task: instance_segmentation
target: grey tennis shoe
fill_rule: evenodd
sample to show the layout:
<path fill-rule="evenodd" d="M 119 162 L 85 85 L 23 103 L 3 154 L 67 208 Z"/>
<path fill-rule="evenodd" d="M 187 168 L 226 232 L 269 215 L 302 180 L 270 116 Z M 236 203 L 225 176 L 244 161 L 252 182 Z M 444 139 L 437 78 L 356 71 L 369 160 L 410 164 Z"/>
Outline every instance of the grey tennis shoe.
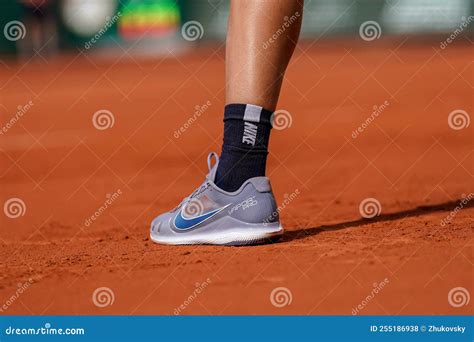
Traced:
<path fill-rule="evenodd" d="M 284 230 L 279 221 L 279 215 L 268 177 L 257 177 L 249 179 L 236 192 L 226 192 L 215 185 L 214 181 L 218 163 L 218 155 L 213 152 L 208 155 L 209 172 L 204 183 L 174 209 L 155 218 L 151 223 L 150 238 L 156 243 L 176 245 L 189 244 L 240 245 L 259 244 L 276 240 L 282 235 Z M 212 166 L 212 158 L 216 158 L 216 164 Z"/>

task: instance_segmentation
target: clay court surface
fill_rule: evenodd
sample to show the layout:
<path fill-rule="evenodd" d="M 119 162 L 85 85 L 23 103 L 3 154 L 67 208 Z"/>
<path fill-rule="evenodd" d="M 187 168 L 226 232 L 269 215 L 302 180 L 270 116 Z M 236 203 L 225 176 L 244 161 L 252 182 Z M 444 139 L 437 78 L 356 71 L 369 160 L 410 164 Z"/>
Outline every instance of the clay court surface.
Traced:
<path fill-rule="evenodd" d="M 211 46 L 171 58 L 139 59 L 126 55 L 111 61 L 73 54 L 46 62 L 40 58 L 27 64 L 4 63 L 1 68 L 2 126 L 15 115 L 18 106 L 33 101 L 31 109 L 0 138 L 1 204 L 13 197 L 24 200 L 26 211 L 18 219 L 0 215 L 0 304 L 7 303 L 20 285 L 31 280 L 32 284 L 1 314 L 171 314 L 187 300 L 183 314 L 349 314 L 371 294 L 375 283 L 387 282 L 381 291 L 365 303 L 359 314 L 471 314 L 473 303 L 457 308 L 448 303 L 448 291 L 461 286 L 473 294 L 473 202 L 468 202 L 445 227 L 440 224 L 474 189 L 473 125 L 456 131 L 448 125 L 448 114 L 457 109 L 474 115 L 472 45 L 457 44 L 440 51 L 437 39 L 430 43 L 408 38 L 370 42 L 335 41 L 300 45 L 289 69 L 279 107 L 291 113 L 292 127 L 272 132 L 268 170 L 279 205 L 292 198 L 280 213 L 287 232 L 281 243 L 253 247 L 159 246 L 148 240 L 149 223 L 156 214 L 171 209 L 200 184 L 207 172 L 206 157 L 209 151 L 219 151 L 222 135 L 222 109 L 224 102 L 224 46 Z M 382 214 L 373 219 L 362 219 L 358 205 L 367 197 L 379 200 Z M 97 130 L 92 123 L 93 114 L 101 109 L 112 112 L 115 122 L 108 130 Z M 292 303 L 280 308 L 271 304 L 270 294 L 276 287 L 285 287 L 291 293 Z M 93 304 L 93 292 L 100 287 L 112 289 L 114 304 L 101 308 Z M 351 134 L 369 118 L 375 105 L 390 103 L 355 139 Z M 122 192 L 89 226 L 85 223 L 114 193 Z M 210 107 L 196 117 L 194 108 L 210 101 Z M 202 282 L 209 283 L 192 301 L 188 300 Z M 174 134 L 191 119 L 191 123 L 179 134 Z"/>

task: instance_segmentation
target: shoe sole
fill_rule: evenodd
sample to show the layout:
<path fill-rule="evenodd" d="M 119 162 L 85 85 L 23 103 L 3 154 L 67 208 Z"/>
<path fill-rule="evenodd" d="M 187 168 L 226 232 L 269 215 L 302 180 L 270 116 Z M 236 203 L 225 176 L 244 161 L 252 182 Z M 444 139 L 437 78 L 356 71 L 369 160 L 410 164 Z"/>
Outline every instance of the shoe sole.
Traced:
<path fill-rule="evenodd" d="M 269 231 L 267 227 L 263 229 L 254 228 L 250 229 L 248 227 L 244 228 L 230 230 L 223 232 L 208 234 L 197 234 L 193 236 L 161 237 L 155 237 L 151 232 L 150 237 L 152 241 L 159 244 L 174 245 L 219 245 L 236 246 L 255 245 L 271 243 L 278 241 L 282 236 L 284 232 L 283 227 L 279 226 L 277 230 Z"/>

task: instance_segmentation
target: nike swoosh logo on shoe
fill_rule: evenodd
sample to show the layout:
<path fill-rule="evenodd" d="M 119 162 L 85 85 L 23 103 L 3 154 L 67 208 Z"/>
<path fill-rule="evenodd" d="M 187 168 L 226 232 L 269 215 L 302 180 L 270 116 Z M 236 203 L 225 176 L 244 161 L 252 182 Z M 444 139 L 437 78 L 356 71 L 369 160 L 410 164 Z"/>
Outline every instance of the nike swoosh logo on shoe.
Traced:
<path fill-rule="evenodd" d="M 184 217 L 183 217 L 182 213 L 183 209 L 180 210 L 175 217 L 174 221 L 174 225 L 177 229 L 181 230 L 185 230 L 193 228 L 216 215 L 230 205 L 231 204 L 229 204 L 225 206 L 211 211 L 207 213 L 188 219 Z"/>

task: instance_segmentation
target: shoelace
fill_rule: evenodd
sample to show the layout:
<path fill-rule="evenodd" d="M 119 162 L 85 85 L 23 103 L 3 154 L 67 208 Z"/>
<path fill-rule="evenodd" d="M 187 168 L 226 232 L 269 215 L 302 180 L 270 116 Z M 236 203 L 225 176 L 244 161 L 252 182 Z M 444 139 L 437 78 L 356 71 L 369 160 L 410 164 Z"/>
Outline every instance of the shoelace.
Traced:
<path fill-rule="evenodd" d="M 208 169 L 209 173 L 206 177 L 206 179 L 203 184 L 202 184 L 194 191 L 189 196 L 185 197 L 177 207 L 171 211 L 175 211 L 179 209 L 185 204 L 205 190 L 209 185 L 209 181 L 208 177 L 211 172 L 213 165 L 215 165 L 218 163 L 219 159 L 218 155 L 214 152 L 210 152 L 207 158 Z M 212 159 L 215 158 L 215 164 L 212 164 Z"/>
<path fill-rule="evenodd" d="M 184 198 L 178 206 L 171 211 L 175 211 L 179 209 L 193 198 L 199 194 L 206 189 L 208 185 L 208 181 L 206 179 L 206 181 L 188 196 Z"/>

